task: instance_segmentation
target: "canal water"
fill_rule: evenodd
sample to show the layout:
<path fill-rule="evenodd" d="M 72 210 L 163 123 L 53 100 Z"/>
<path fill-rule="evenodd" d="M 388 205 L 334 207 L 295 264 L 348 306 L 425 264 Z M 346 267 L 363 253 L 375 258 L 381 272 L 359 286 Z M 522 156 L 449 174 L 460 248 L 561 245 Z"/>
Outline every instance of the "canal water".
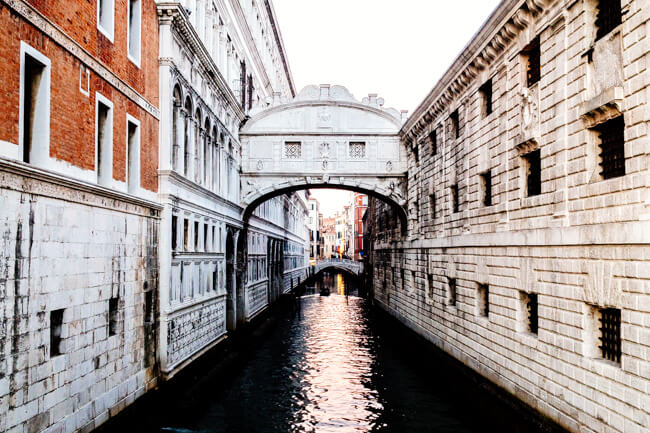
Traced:
<path fill-rule="evenodd" d="M 287 308 L 258 346 L 244 357 L 225 375 L 192 391 L 192 397 L 178 393 L 169 397 L 157 412 L 135 417 L 137 425 L 116 427 L 114 431 L 175 432 L 229 432 L 242 433 L 329 432 L 336 433 L 359 432 L 446 432 L 467 433 L 493 431 L 506 432 L 537 432 L 495 396 L 480 389 L 473 389 L 466 378 L 456 378 L 446 362 L 432 352 L 429 345 L 413 337 L 410 332 L 370 307 L 368 300 L 355 296 L 359 290 L 356 282 L 339 274 L 328 274 L 316 283 L 315 290 L 308 291 L 294 308 Z M 321 296 L 321 289 L 329 289 L 329 296 Z"/>

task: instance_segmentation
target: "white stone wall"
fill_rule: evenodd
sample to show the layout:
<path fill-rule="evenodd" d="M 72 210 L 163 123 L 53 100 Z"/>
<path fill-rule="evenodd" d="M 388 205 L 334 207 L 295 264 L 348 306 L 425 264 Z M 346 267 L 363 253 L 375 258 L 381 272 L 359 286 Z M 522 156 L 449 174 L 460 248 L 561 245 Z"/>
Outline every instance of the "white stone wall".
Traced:
<path fill-rule="evenodd" d="M 409 147 L 408 235 L 402 238 L 389 210 L 380 205 L 374 216 L 378 231 L 373 255 L 375 295 L 380 305 L 445 351 L 573 432 L 647 432 L 650 427 L 650 225 L 647 221 L 650 173 L 648 169 L 646 37 L 650 9 L 645 1 L 623 0 L 623 23 L 600 40 L 595 41 L 595 1 L 526 2 L 524 9 L 516 2 L 503 2 L 462 56 L 466 63 L 456 62 L 402 129 L 405 144 Z M 622 114 L 625 121 L 625 175 L 605 180 L 600 176 L 598 134 L 592 127 Z M 622 352 L 620 364 L 603 359 L 599 346 L 600 324 L 593 312 L 602 308 L 620 309 Z M 529 88 L 525 84 L 525 64 L 521 52 L 538 35 L 541 42 L 541 80 Z M 541 153 L 541 194 L 530 197 L 525 193 L 526 177 L 522 155 L 538 148 Z M 530 293 L 538 295 L 539 333 L 527 331 L 528 311 L 523 301 Z M 492 78 L 494 112 L 485 116 L 479 87 Z M 489 170 L 492 177 L 492 205 L 485 206 L 481 175 Z M 479 284 L 488 286 L 489 316 L 482 315 Z M 461 129 L 457 138 L 449 114 L 458 110 Z M 458 184 L 459 211 L 453 212 L 451 186 Z M 437 130 L 437 151 L 434 155 L 429 133 Z M 450 281 L 456 282 L 456 300 L 453 306 Z"/>
<path fill-rule="evenodd" d="M 72 431 L 92 429 L 114 415 L 156 383 L 155 371 L 155 325 L 149 320 L 156 315 L 158 207 L 153 204 L 16 163 L 0 161 L 0 354 L 0 430 L 10 432 L 35 431 Z M 50 318 L 53 310 L 64 310 L 61 331 L 60 355 L 52 354 L 50 344 L 52 329 Z M 115 335 L 109 335 L 109 302 L 110 298 L 118 298 Z M 151 311 L 145 312 L 146 292 L 150 292 Z"/>

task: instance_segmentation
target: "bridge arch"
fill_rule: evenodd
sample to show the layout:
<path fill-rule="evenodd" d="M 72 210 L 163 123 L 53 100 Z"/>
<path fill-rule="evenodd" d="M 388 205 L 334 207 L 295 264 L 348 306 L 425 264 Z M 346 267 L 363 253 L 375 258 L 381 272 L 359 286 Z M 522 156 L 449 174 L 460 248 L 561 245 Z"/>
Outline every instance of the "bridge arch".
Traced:
<path fill-rule="evenodd" d="M 259 204 L 273 197 L 301 189 L 328 188 L 356 191 L 381 199 L 396 208 L 404 230 L 406 226 L 406 191 L 407 153 L 398 133 L 406 115 L 391 108 L 385 108 L 383 99 L 371 94 L 359 101 L 343 86 L 306 86 L 292 101 L 273 100 L 269 107 L 256 111 L 239 132 L 242 150 L 241 200 L 245 222 Z"/>

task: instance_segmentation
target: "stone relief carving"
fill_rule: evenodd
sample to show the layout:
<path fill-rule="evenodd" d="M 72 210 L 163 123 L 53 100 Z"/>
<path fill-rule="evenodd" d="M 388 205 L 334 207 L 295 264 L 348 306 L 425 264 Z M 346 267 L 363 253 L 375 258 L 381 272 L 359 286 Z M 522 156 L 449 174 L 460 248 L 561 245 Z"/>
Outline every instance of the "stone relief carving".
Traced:
<path fill-rule="evenodd" d="M 393 166 L 392 161 L 387 161 L 386 166 L 386 171 L 388 172 L 392 172 Z"/>
<path fill-rule="evenodd" d="M 604 261 L 586 262 L 582 271 L 586 273 L 586 277 L 583 287 L 583 300 L 587 303 L 604 307 L 621 307 L 623 294 L 620 286 L 616 281 L 614 277 L 615 269 L 616 264 L 609 263 Z"/>
<path fill-rule="evenodd" d="M 523 88 L 520 95 L 521 97 L 521 109 L 522 115 L 521 132 L 522 138 L 528 138 L 536 135 L 536 127 L 539 123 L 538 118 L 537 89 L 532 90 L 528 88 Z"/>
<path fill-rule="evenodd" d="M 320 158 L 324 159 L 328 159 L 330 156 L 331 145 L 327 142 L 324 142 L 320 144 L 319 148 Z"/>
<path fill-rule="evenodd" d="M 321 128 L 328 128 L 332 126 L 332 115 L 330 109 L 327 107 L 320 107 L 318 110 L 318 127 Z"/>
<path fill-rule="evenodd" d="M 258 160 L 256 165 L 256 169 L 259 171 L 263 170 L 264 166 L 264 164 L 262 160 Z"/>

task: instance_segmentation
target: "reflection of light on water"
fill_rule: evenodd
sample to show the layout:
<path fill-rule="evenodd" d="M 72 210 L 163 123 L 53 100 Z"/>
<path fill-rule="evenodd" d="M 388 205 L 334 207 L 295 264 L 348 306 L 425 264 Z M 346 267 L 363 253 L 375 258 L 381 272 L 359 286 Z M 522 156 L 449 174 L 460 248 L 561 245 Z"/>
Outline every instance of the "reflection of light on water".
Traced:
<path fill-rule="evenodd" d="M 345 295 L 345 282 L 342 274 L 338 273 L 340 274 L 337 274 L 337 293 L 340 295 Z"/>

